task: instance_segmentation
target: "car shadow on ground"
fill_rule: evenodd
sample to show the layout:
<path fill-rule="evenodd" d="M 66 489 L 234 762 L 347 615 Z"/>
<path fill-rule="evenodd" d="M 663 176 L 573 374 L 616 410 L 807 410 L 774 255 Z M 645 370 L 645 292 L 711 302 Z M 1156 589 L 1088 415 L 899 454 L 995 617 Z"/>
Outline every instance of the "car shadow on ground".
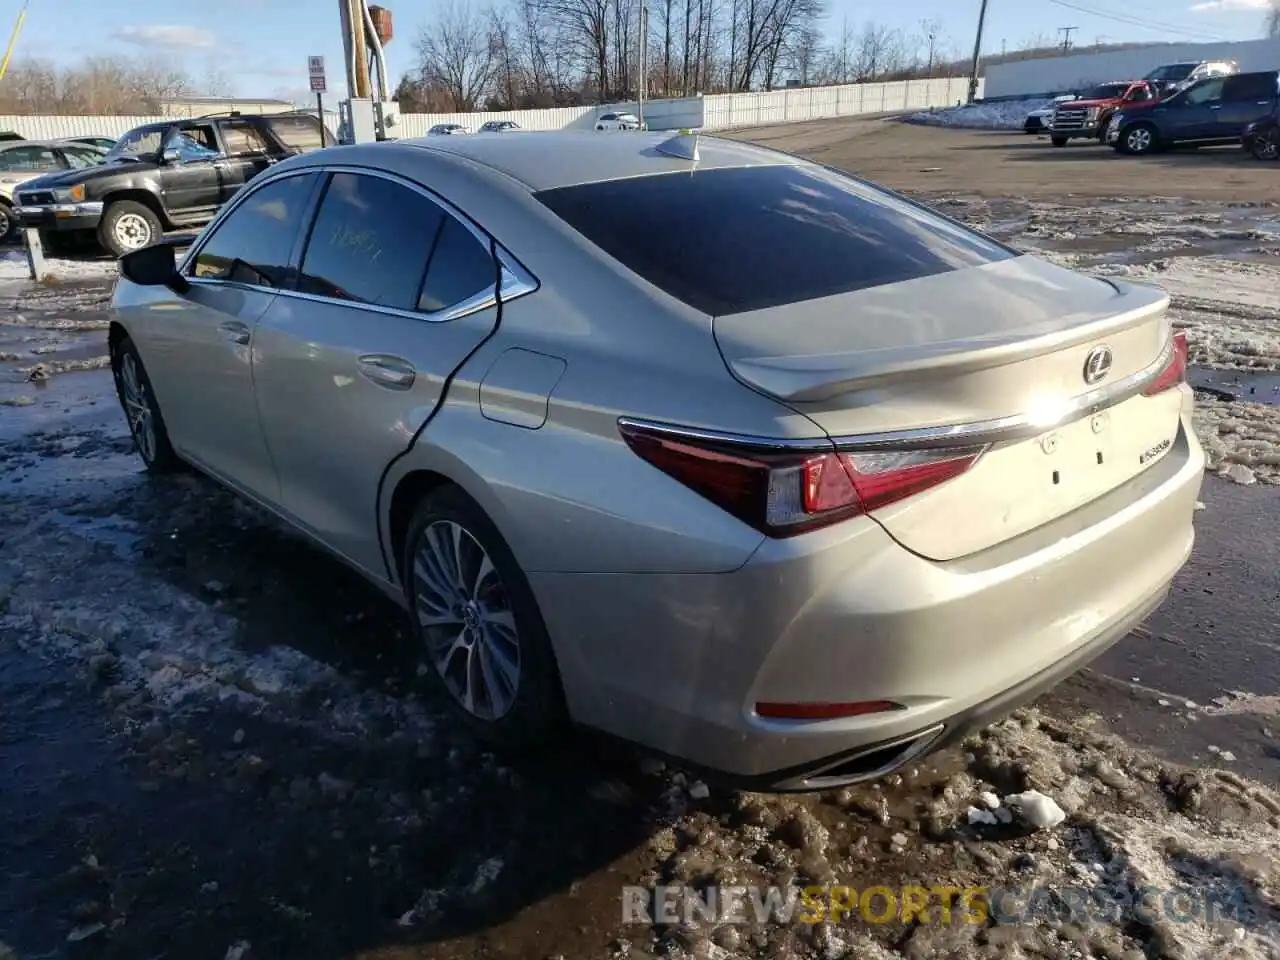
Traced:
<path fill-rule="evenodd" d="M 74 799 L 60 793 L 53 811 L 36 801 L 46 762 L 14 790 L 31 801 L 3 816 L 16 827 L 5 840 L 16 863 L 81 864 L 60 876 L 18 871 L 14 894 L 35 889 L 41 911 L 107 927 L 94 936 L 96 957 L 219 957 L 238 940 L 252 941 L 254 958 L 335 958 L 356 955 L 522 958 L 556 950 L 585 955 L 603 950 L 621 918 L 621 888 L 672 804 L 669 781 L 641 768 L 636 750 L 585 734 L 573 735 L 562 747 L 515 755 L 488 750 L 455 721 L 433 693 L 421 654 L 408 640 L 403 614 L 362 579 L 206 479 L 185 475 L 138 480 L 55 507 L 79 526 L 124 524 L 130 531 L 128 549 L 144 573 L 193 599 L 189 636 L 180 621 L 134 622 L 113 645 L 123 661 L 136 631 L 166 632 L 165 642 L 143 658 L 159 674 L 211 668 L 230 683 L 266 695 L 270 709 L 245 706 L 226 694 L 176 710 L 154 682 L 146 689 L 115 687 L 108 667 L 85 686 L 32 677 L 26 684 L 37 701 L 56 687 L 60 706 L 52 714 L 33 702 L 31 716 L 75 718 L 93 764 L 66 748 L 58 757 L 67 770 L 86 765 Z M 119 570 L 78 560 L 83 594 L 101 597 L 104 617 L 148 602 Z M 288 666 L 273 675 L 236 664 L 272 662 L 258 653 L 284 647 L 328 667 L 356 696 L 329 690 L 325 680 L 293 686 Z M 224 612 L 244 658 L 226 656 L 201 608 Z M 33 931 L 16 918 L 15 947 L 43 947 L 49 930 Z M 408 732 L 397 720 L 399 710 L 422 711 L 423 722 Z M 105 727 L 129 733 L 114 737 L 104 727 L 94 701 L 112 705 Z M 24 743 L 25 731 L 0 729 L 0 743 Z M 358 722 L 329 729 L 339 711 L 359 714 Z M 105 453 L 129 457 L 124 437 Z M 209 662 L 192 664 L 192 650 Z"/>
<path fill-rule="evenodd" d="M 1206 166 L 1221 169 L 1237 164 L 1255 167 L 1261 163 L 1247 154 L 1237 145 L 1195 147 L 1181 146 L 1144 157 L 1134 157 L 1121 154 L 1111 147 L 1089 140 L 1073 140 L 1063 147 L 1054 147 L 1045 136 L 1012 143 L 1006 133 L 993 136 L 993 142 L 962 145 L 959 149 L 970 151 L 993 151 L 1008 154 L 1011 161 L 1028 162 L 1116 162 L 1143 163 L 1184 167 Z"/>

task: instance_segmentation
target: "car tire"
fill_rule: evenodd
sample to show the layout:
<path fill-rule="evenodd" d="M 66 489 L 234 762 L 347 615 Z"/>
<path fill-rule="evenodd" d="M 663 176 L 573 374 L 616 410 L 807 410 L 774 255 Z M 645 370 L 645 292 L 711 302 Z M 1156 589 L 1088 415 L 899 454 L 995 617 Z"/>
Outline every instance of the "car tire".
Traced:
<path fill-rule="evenodd" d="M 409 524 L 401 560 L 405 594 L 413 635 L 427 655 L 435 687 L 476 737 L 496 747 L 526 749 L 555 742 L 568 730 L 568 716 L 554 652 L 531 586 L 504 538 L 480 507 L 457 486 L 447 485 L 430 492 L 419 505 Z M 423 620 L 433 616 L 442 622 L 428 625 Z"/>
<path fill-rule="evenodd" d="M 138 351 L 130 338 L 126 336 L 115 344 L 111 352 L 111 365 L 118 398 L 124 411 L 134 445 L 148 472 L 161 475 L 180 471 L 184 465 L 173 449 L 167 433 L 167 429 L 150 381 Z"/>
<path fill-rule="evenodd" d="M 1269 161 L 1280 160 L 1280 127 L 1273 127 L 1261 132 L 1252 138 L 1248 148 L 1251 155 L 1258 160 Z"/>
<path fill-rule="evenodd" d="M 1131 156 L 1139 156 L 1154 153 L 1159 147 L 1158 133 L 1153 125 L 1144 122 L 1130 125 L 1120 131 L 1116 144 L 1116 150 Z"/>
<path fill-rule="evenodd" d="M 98 228 L 98 239 L 103 248 L 118 258 L 132 251 L 157 242 L 163 235 L 163 226 L 158 216 L 147 206 L 139 202 L 127 200 L 116 200 L 106 207 Z"/>
<path fill-rule="evenodd" d="M 1052 146 L 1059 148 L 1065 147 L 1069 143 L 1069 138 L 1061 137 L 1051 137 Z"/>
<path fill-rule="evenodd" d="M 21 232 L 19 219 L 14 212 L 13 207 L 6 200 L 0 199 L 0 242 L 9 242 L 17 239 Z"/>

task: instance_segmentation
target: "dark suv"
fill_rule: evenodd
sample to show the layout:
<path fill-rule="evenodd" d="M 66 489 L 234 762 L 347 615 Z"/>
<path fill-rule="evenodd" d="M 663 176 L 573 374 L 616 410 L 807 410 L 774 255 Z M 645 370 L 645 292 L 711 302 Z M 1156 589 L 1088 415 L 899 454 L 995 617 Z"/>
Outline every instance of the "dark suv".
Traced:
<path fill-rule="evenodd" d="M 117 257 L 159 240 L 166 229 L 201 226 L 211 220 L 221 206 L 256 174 L 290 155 L 337 144 L 337 140 L 314 115 L 300 113 L 244 115 L 230 114 L 146 124 L 130 131 L 118 140 L 99 167 L 43 177 L 23 185 L 16 195 L 18 215 L 25 226 L 38 226 L 46 246 L 57 247 L 62 239 L 95 232 L 98 242 Z"/>
<path fill-rule="evenodd" d="M 1126 107 L 1114 115 L 1107 134 L 1107 142 L 1120 152 L 1130 154 L 1147 154 L 1175 144 L 1195 144 L 1200 145 L 1238 143 L 1248 125 L 1274 113 L 1280 93 L 1280 73 L 1274 70 L 1203 79 L 1165 99 L 1146 105 L 1137 104 Z"/>

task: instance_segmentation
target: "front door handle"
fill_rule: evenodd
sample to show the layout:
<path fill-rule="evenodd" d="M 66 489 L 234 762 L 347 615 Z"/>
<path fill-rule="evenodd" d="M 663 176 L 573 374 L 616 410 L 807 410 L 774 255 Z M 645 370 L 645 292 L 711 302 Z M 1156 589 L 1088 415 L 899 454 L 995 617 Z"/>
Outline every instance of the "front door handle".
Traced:
<path fill-rule="evenodd" d="M 358 363 L 361 374 L 376 384 L 393 389 L 407 389 L 412 386 L 416 378 L 416 370 L 408 361 L 398 357 L 386 355 L 366 355 L 359 358 Z"/>
<path fill-rule="evenodd" d="M 249 343 L 251 336 L 251 330 L 246 324 L 236 321 L 227 321 L 219 324 L 219 331 L 225 339 L 235 344 L 244 345 Z"/>
<path fill-rule="evenodd" d="M 1209 109 L 1214 111 L 1219 110 L 1221 109 L 1221 105 L 1209 105 Z"/>

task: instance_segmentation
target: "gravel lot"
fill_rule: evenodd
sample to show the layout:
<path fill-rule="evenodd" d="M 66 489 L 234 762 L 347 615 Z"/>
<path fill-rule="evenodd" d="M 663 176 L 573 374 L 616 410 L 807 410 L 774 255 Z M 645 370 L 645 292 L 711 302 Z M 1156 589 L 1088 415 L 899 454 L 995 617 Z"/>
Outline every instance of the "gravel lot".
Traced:
<path fill-rule="evenodd" d="M 406 643 L 396 611 L 356 578 L 210 483 L 190 476 L 155 483 L 142 477 L 103 367 L 110 263 L 54 264 L 60 282 L 31 289 L 14 263 L 0 260 L 0 819 L 0 960 L 65 957 L 204 960 L 455 958 L 999 958 L 1280 957 L 1280 661 L 1276 660 L 1280 509 L 1280 209 L 1274 202 L 1277 171 L 1216 150 L 1136 162 L 1087 146 L 1057 152 L 1032 138 L 845 120 L 742 133 L 902 188 L 1016 245 L 1071 266 L 1164 284 L 1191 342 L 1203 398 L 1198 426 L 1214 457 L 1195 555 L 1163 609 L 1094 666 L 1005 723 L 884 783 L 807 798 L 737 794 L 590 737 L 562 756 L 513 758 L 489 756 L 462 735 L 424 692 L 419 654 Z M 856 913 L 833 923 L 623 923 L 624 885 L 817 885 L 1022 888 L 1001 916 L 969 923 L 958 909 L 874 924 Z M 1186 895 L 1146 911 L 1112 909 L 1151 885 Z M 1051 798 L 1066 818 L 1039 829 L 1035 798 L 1008 799 L 1031 789 Z M 1203 905 L 1216 898 L 1231 910 L 1213 918 Z"/>

